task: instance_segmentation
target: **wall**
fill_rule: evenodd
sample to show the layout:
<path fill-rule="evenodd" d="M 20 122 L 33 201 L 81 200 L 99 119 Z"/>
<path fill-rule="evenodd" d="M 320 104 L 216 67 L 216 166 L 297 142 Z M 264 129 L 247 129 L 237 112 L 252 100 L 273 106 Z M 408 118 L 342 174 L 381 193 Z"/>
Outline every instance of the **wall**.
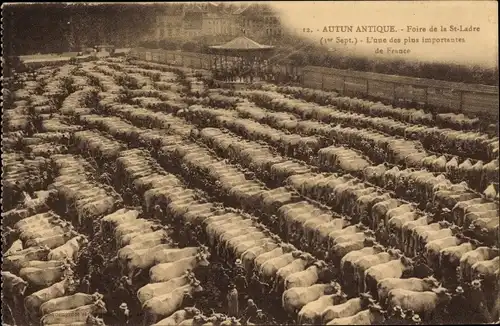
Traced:
<path fill-rule="evenodd" d="M 330 91 L 335 91 L 347 96 L 369 97 L 375 99 L 385 100 L 400 105 L 406 103 L 418 103 L 425 106 L 432 106 L 443 112 L 463 113 L 469 116 L 476 116 L 498 120 L 499 114 L 499 92 L 498 87 L 484 85 L 459 83 L 410 77 L 363 72 L 311 66 L 301 67 L 283 66 L 277 68 L 282 73 L 295 73 L 300 75 L 304 87 L 319 89 Z M 180 65 L 201 69 L 210 69 L 210 55 L 205 54 L 137 48 L 130 51 L 132 55 L 143 60 Z"/>

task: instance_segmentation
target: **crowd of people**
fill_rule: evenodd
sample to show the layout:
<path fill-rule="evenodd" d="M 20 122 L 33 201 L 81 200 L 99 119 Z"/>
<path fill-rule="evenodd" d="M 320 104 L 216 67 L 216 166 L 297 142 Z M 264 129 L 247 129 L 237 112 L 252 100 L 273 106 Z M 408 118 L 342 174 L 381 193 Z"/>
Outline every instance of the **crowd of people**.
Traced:
<path fill-rule="evenodd" d="M 252 83 L 256 82 L 263 81 L 278 83 L 298 83 L 300 76 L 296 74 L 287 73 L 281 72 L 276 72 L 271 70 L 249 69 L 242 69 L 238 67 L 233 68 L 223 69 L 218 69 L 214 70 L 214 79 L 226 82 L 239 83 Z"/>
<path fill-rule="evenodd" d="M 293 73 L 280 71 L 269 62 L 266 60 L 259 61 L 258 59 L 253 61 L 240 61 L 236 62 L 232 61 L 220 62 L 215 61 L 213 64 L 213 74 L 215 79 L 226 82 L 239 83 L 252 83 L 262 81 L 277 83 L 299 83 L 300 76 Z"/>

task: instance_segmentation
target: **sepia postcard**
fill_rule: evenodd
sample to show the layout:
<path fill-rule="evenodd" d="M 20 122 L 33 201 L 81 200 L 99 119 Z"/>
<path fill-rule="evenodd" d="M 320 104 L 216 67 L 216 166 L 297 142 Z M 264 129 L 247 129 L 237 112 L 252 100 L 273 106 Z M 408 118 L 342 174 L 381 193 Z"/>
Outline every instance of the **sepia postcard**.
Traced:
<path fill-rule="evenodd" d="M 2 4 L 2 265 L 1 270 L 2 326 L 87 325 L 172 326 L 500 324 L 499 133 L 498 1 L 303 1 L 201 2 L 57 2 L 7 3 Z"/>

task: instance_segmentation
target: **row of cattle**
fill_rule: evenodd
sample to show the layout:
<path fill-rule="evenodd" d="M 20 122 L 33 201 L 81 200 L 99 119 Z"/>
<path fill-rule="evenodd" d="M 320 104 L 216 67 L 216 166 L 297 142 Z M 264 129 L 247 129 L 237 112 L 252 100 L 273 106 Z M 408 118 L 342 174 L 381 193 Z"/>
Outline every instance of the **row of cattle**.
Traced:
<path fill-rule="evenodd" d="M 93 137 L 87 134 L 84 135 L 82 134 L 86 132 L 80 132 L 75 138 L 78 144 L 80 142 L 88 144 L 93 142 L 86 140 L 84 140 L 85 136 L 88 136 L 90 140 L 91 139 L 96 139 L 97 137 L 98 136 L 93 136 Z M 121 162 L 124 162 L 119 164 L 119 165 L 123 165 L 123 164 L 127 165 L 126 162 L 131 163 L 137 163 L 140 165 L 141 163 L 145 164 L 145 162 L 134 162 L 134 159 L 130 160 L 125 160 Z M 127 170 L 129 173 L 131 172 L 131 166 L 129 165 L 123 170 Z M 130 175 L 129 174 L 128 182 L 130 182 L 131 181 L 130 176 L 133 176 L 134 174 Z M 193 202 L 189 203 L 188 207 L 193 207 L 192 203 Z M 139 171 L 138 171 L 134 169 L 132 169 L 132 171 L 138 172 L 142 170 L 140 168 Z M 102 152 L 103 151 L 107 150 L 105 148 L 101 148 Z M 82 119 L 82 121 L 90 121 L 87 119 Z M 143 168 L 147 171 L 149 169 L 146 167 Z M 156 280 L 153 276 L 151 279 Z M 100 147 L 96 145 L 96 149 Z M 122 156 L 123 154 L 125 152 L 122 152 Z M 161 274 L 164 275 L 166 274 Z"/>
<path fill-rule="evenodd" d="M 88 121 L 84 119 L 83 119 L 81 120 Z"/>
<path fill-rule="evenodd" d="M 282 276 L 281 282 L 285 283 L 285 288 L 301 288 L 284 294 L 284 300 L 293 299 L 291 303 L 292 307 L 287 309 L 290 313 L 300 308 L 310 301 L 321 298 L 321 308 L 329 301 L 336 302 L 343 296 L 330 296 L 323 298 L 322 294 L 331 292 L 334 288 L 329 285 L 314 286 L 320 272 L 319 265 L 314 264 L 306 270 L 308 260 L 307 256 L 300 256 L 300 252 L 291 251 L 293 247 L 285 244 L 277 245 L 274 239 L 274 246 L 268 242 L 274 238 L 262 239 L 266 234 L 266 230 L 260 230 L 253 220 L 234 213 L 215 214 L 215 206 L 205 203 L 196 202 L 192 197 L 196 196 L 185 190 L 180 192 L 176 191 L 177 182 L 171 182 L 170 186 L 162 182 L 161 192 L 163 199 L 162 203 L 166 206 L 167 214 L 180 217 L 190 217 L 189 222 L 193 224 L 204 223 L 209 242 L 213 246 L 222 244 L 226 249 L 231 251 L 231 257 L 240 257 L 249 273 L 255 263 L 258 268 L 260 277 L 266 280 L 276 278 L 272 271 L 277 272 L 280 266 L 284 267 L 294 262 L 292 266 L 282 270 L 278 277 Z M 144 296 L 153 289 L 157 289 L 155 293 L 163 293 L 159 283 L 155 286 L 151 284 L 139 290 L 138 294 L 139 300 L 144 301 Z M 160 281 L 167 277 L 178 270 L 169 269 L 169 273 L 161 273 L 163 279 L 157 279 L 154 274 L 156 266 L 150 270 L 150 281 Z M 148 174 L 134 181 L 130 177 L 127 181 L 137 184 L 144 184 L 144 179 L 150 179 Z M 304 314 L 313 308 L 313 318 L 318 318 L 316 303 L 304 310 Z M 143 307 L 147 307 L 152 314 L 154 310 L 158 316 L 166 315 L 156 306 L 157 310 L 152 309 L 146 302 Z M 348 305 L 344 305 L 345 310 L 340 310 L 345 314 L 353 309 L 354 301 Z M 290 272 L 300 270 L 301 265 L 304 272 L 298 275 Z M 152 181 L 160 182 L 161 178 L 157 175 Z M 153 247 L 148 249 L 154 251 L 154 257 L 157 252 Z M 256 260 L 254 264 L 248 255 Z M 372 314 L 368 314 L 367 318 L 373 318 Z M 287 273 L 291 273 L 289 277 L 285 277 Z M 285 303 L 285 308 L 291 304 Z M 365 316 L 369 311 L 363 311 Z M 151 189 L 153 193 L 159 191 Z M 162 288 L 168 284 L 161 284 Z M 179 212 L 179 204 L 182 208 Z M 304 298 L 297 302 L 298 298 Z M 132 168 L 127 171 L 134 171 Z M 310 285 L 311 280 L 315 281 Z M 255 253 L 255 249 L 260 251 Z M 162 298 L 167 294 L 162 294 Z M 222 228 L 219 223 L 224 225 Z"/>
<path fill-rule="evenodd" d="M 21 219 L 12 226 L 18 237 L 4 254 L 4 258 L 2 270 L 2 279 L 4 283 L 3 291 L 9 305 L 16 309 L 13 318 L 19 322 L 24 318 L 26 323 L 35 323 L 39 322 L 43 325 L 66 325 L 71 322 L 95 325 L 103 325 L 102 320 L 95 317 L 96 314 L 105 313 L 106 309 L 101 296 L 97 294 L 88 294 L 77 291 L 78 281 L 73 275 L 74 262 L 79 252 L 88 241 L 85 236 L 75 231 L 71 224 L 51 211 L 35 214 Z"/>
<path fill-rule="evenodd" d="M 403 122 L 383 117 L 378 117 L 375 113 L 367 112 L 367 115 L 355 113 L 348 107 L 338 110 L 334 107 L 328 106 L 320 106 L 312 103 L 290 98 L 275 91 L 246 91 L 236 92 L 236 95 L 245 97 L 253 100 L 258 104 L 268 109 L 293 113 L 303 119 L 313 119 L 327 123 L 343 123 L 361 128 L 373 129 L 388 135 L 402 137 L 412 140 L 418 140 L 429 149 L 466 157 L 483 157 L 489 161 L 498 157 L 498 137 L 492 137 L 483 133 L 471 131 L 465 132 L 447 128 L 429 127 L 417 124 Z M 440 140 L 440 147 L 433 143 Z"/>
<path fill-rule="evenodd" d="M 144 270 L 151 268 L 149 274 L 149 283 L 138 290 L 137 297 L 142 306 L 145 313 L 145 323 L 149 324 L 167 316 L 154 325 L 169 325 L 175 320 L 183 325 L 188 325 L 194 322 L 209 322 L 215 318 L 220 325 L 237 324 L 236 320 L 219 315 L 205 318 L 197 309 L 187 308 L 176 311 L 183 305 L 183 301 L 186 295 L 202 291 L 201 287 L 190 271 L 200 266 L 208 265 L 206 249 L 191 247 L 180 249 L 172 249 L 171 244 L 163 244 L 169 237 L 158 223 L 137 218 L 138 212 L 133 210 L 121 209 L 101 219 L 101 229 L 108 233 L 112 230 L 118 246 L 117 258 L 122 266 L 122 273 L 128 274 L 130 284 L 135 282 L 135 278 Z M 163 175 L 151 162 L 143 151 L 135 149 L 120 152 L 116 162 L 115 174 L 119 178 L 123 178 L 122 184 L 129 186 L 135 185 L 138 192 L 172 189 L 172 204 L 182 205 L 185 201 L 185 196 L 195 195 L 193 192 L 180 186 L 182 182 L 171 175 Z M 97 135 L 81 134 L 76 139 L 76 146 L 82 143 L 93 143 L 88 139 L 96 139 Z M 197 205 L 188 205 L 194 210 Z M 192 200 L 188 204 L 195 204 Z M 163 218 L 163 214 L 157 216 Z M 105 147 L 100 150 L 106 151 Z"/>
<path fill-rule="evenodd" d="M 110 148 L 106 147 L 106 143 L 102 148 L 98 144 L 100 139 L 96 139 L 84 131 L 83 132 L 79 132 L 73 137 L 72 138 L 72 143 L 73 141 L 78 148 L 79 146 L 79 150 L 88 151 L 92 152 L 92 154 L 96 154 L 96 151 L 102 150 L 104 152 Z M 137 263 L 137 259 L 139 258 L 134 251 L 134 256 L 136 259 L 131 261 L 127 259 L 132 258 L 130 257 L 126 257 L 126 260 L 128 260 L 128 267 L 132 264 Z M 97 202 L 99 203 L 91 202 L 95 204 L 94 208 L 98 208 L 106 206 L 104 202 Z M 99 215 L 103 212 L 99 210 L 94 214 L 92 215 L 94 216 Z M 81 190 L 85 193 L 85 189 L 81 189 L 77 188 L 73 189 L 78 193 L 79 190 Z M 129 154 L 133 155 L 133 153 L 126 152 L 122 152 L 123 155 Z M 161 275 L 158 277 L 164 277 L 164 271 L 158 275 Z M 71 197 L 71 198 L 64 198 L 67 200 L 71 201 L 71 199 L 75 197 Z M 129 249 L 133 249 L 129 247 L 125 247 L 127 248 L 121 248 L 126 250 Z M 115 153 L 117 153 L 112 150 L 111 151 L 111 156 Z M 126 157 L 124 156 L 125 161 L 131 157 Z M 97 194 L 95 198 L 101 198 L 98 196 L 101 194 Z M 188 251 L 192 249 L 190 248 L 186 248 L 189 249 Z M 121 254 L 125 253 L 120 251 Z M 123 239 L 119 240 L 123 242 Z M 78 203 L 76 206 L 79 207 Z M 141 239 L 137 239 L 135 240 L 139 240 Z M 187 254 L 187 252 L 183 253 Z M 83 193 L 82 196 L 84 196 Z M 87 216 L 89 215 L 88 213 Z"/>
<path fill-rule="evenodd" d="M 425 125 L 456 129 L 465 131 L 479 128 L 479 118 L 470 118 L 462 114 L 450 113 L 441 113 L 434 116 L 431 112 L 426 112 L 422 109 L 395 108 L 390 105 L 385 105 L 364 100 L 338 96 L 338 93 L 300 87 L 282 86 L 267 85 L 262 89 L 269 90 L 275 90 L 281 93 L 288 94 L 300 99 L 310 102 L 314 102 L 323 105 L 333 105 L 342 109 L 372 115 L 378 117 L 386 117 L 405 122 Z"/>
<path fill-rule="evenodd" d="M 261 175 L 263 169 L 268 169 L 268 175 L 280 175 L 279 168 L 285 169 L 280 174 L 285 176 L 282 181 L 289 177 L 287 183 L 300 191 L 303 195 L 324 203 L 335 208 L 341 213 L 356 216 L 361 220 L 366 217 L 369 212 L 373 214 L 383 214 L 378 212 L 383 205 L 389 205 L 385 210 L 394 209 L 402 205 L 399 213 L 407 214 L 396 222 L 391 220 L 396 211 L 390 214 L 384 223 L 389 228 L 396 227 L 424 216 L 423 212 L 418 212 L 416 207 L 400 200 L 393 199 L 389 192 L 369 185 L 356 178 L 346 175 L 341 178 L 337 175 L 321 174 L 313 173 L 308 169 L 294 162 L 279 162 L 285 160 L 274 154 L 268 149 L 257 143 L 242 141 L 238 138 L 214 128 L 205 128 L 198 134 L 204 143 L 224 157 L 232 158 L 232 162 L 241 162 L 243 166 Z M 434 201 L 451 210 L 450 220 L 461 226 L 488 227 L 487 223 L 495 222 L 494 217 L 498 208 L 496 203 L 487 201 L 479 197 L 474 199 L 451 202 L 442 195 L 449 195 L 444 187 L 448 184 L 428 173 L 425 180 L 416 171 L 409 176 L 410 180 L 415 179 L 413 186 L 417 193 L 412 194 L 414 198 L 422 198 L 422 202 Z M 384 183 L 384 174 L 388 181 L 391 177 L 396 187 L 407 187 L 404 179 L 390 173 L 382 174 L 386 167 L 380 166 L 366 169 L 366 180 L 382 187 Z M 369 223 L 375 229 L 382 217 L 374 216 Z M 489 228 L 494 232 L 495 223 Z M 482 212 L 492 215 L 486 217 Z M 402 234 L 400 229 L 396 234 Z M 373 206 L 379 202 L 379 206 Z"/>
<path fill-rule="evenodd" d="M 464 184 L 454 184 L 443 175 L 435 175 L 425 170 L 408 169 L 400 170 L 396 167 L 389 169 L 385 164 L 381 164 L 375 167 L 371 166 L 355 172 L 359 175 L 363 177 L 367 176 L 369 181 L 390 190 L 400 190 L 398 194 L 406 197 L 416 199 L 421 203 L 425 203 L 432 202 L 435 195 L 439 195 L 438 197 L 441 208 L 452 209 L 458 202 L 475 199 L 475 202 L 469 204 L 479 204 L 482 202 L 488 202 L 488 197 L 493 199 L 497 194 L 492 185 L 486 192 L 486 199 L 482 199 L 482 196 L 472 191 Z M 223 113 L 219 114 L 213 110 L 196 107 L 184 113 L 184 117 L 190 121 L 202 126 L 208 124 L 209 118 L 216 120 L 211 124 L 221 128 L 225 127 L 241 135 L 254 139 L 267 140 L 265 130 L 261 130 L 262 133 L 257 134 L 255 129 L 243 124 L 240 119 L 230 119 Z M 340 159 L 334 155 L 333 159 L 339 161 L 347 154 L 346 162 L 350 162 L 349 155 L 354 154 L 337 147 L 337 155 L 340 155 Z M 496 228 L 495 222 L 490 215 L 484 215 L 487 220 L 483 221 L 489 226 L 488 222 L 493 223 L 490 227 L 494 234 Z M 335 149 L 331 148 L 318 150 L 327 158 L 323 160 L 327 162 L 332 159 L 325 154 Z M 232 145 L 232 153 L 237 155 L 237 149 L 238 145 Z M 494 208 L 488 208 L 492 211 L 485 214 L 494 213 Z M 356 155 L 353 160 L 360 160 Z M 272 145 L 277 146 L 277 144 L 270 142 Z M 244 128 L 237 128 L 241 126 L 242 124 Z M 484 218 L 480 216 L 476 218 Z"/>
<path fill-rule="evenodd" d="M 166 197 L 168 196 L 168 192 L 162 192 L 161 194 Z M 285 259 L 284 260 L 280 260 L 281 264 L 285 263 L 289 260 Z M 292 256 L 291 254 L 289 259 L 294 258 L 293 254 Z M 167 201 L 163 203 L 166 204 L 168 204 L 168 199 Z M 243 259 L 244 263 L 246 266 L 245 259 Z M 150 202 L 150 201 L 146 199 L 146 202 Z M 295 254 L 295 258 L 297 258 L 297 254 Z M 174 212 L 169 210 L 171 213 L 175 213 Z M 205 211 L 207 211 L 207 209 L 205 206 Z M 245 234 L 249 233 L 247 232 L 243 233 Z M 147 196 L 147 191 L 145 196 Z M 241 225 L 241 223 L 237 224 L 240 225 Z M 175 212 L 177 214 L 179 213 L 177 212 Z M 297 265 L 297 263 L 293 265 Z M 165 200 L 164 198 L 163 200 Z M 248 231 L 247 229 L 246 231 Z M 167 206 L 168 208 L 168 205 Z M 191 205 L 190 206 L 191 208 Z M 210 235 L 210 232 L 209 233 Z"/>
<path fill-rule="evenodd" d="M 26 278 L 37 286 L 41 284 L 50 286 L 29 296 L 26 300 L 26 307 L 32 317 L 41 317 L 37 314 L 43 314 L 41 324 L 52 324 L 62 322 L 62 324 L 102 324 L 102 320 L 93 318 L 88 312 L 105 313 L 106 311 L 100 295 L 89 295 L 82 293 L 76 293 L 72 295 L 63 296 L 74 291 L 73 273 L 67 273 L 68 277 L 55 284 L 54 280 L 62 277 L 51 270 L 46 270 L 41 276 L 37 274 L 33 276 L 34 271 L 22 269 L 20 273 L 22 277 Z M 36 235 L 35 239 L 33 234 L 27 234 L 28 230 L 18 229 L 18 222 L 13 231 L 21 231 L 21 239 L 14 242 L 7 253 L 7 265 L 11 269 L 20 264 L 34 265 L 49 268 L 53 265 L 59 265 L 55 259 L 58 252 L 63 251 L 71 262 L 76 259 L 76 250 L 84 244 L 78 241 L 87 239 L 79 237 L 65 243 L 66 238 L 76 235 L 69 222 L 39 214 L 22 220 L 31 231 L 43 226 L 45 233 Z M 57 189 L 61 197 L 57 199 L 66 206 L 68 212 L 69 206 L 74 206 L 78 218 L 101 215 L 99 209 L 111 204 L 114 198 L 106 195 L 106 191 L 101 187 L 94 185 L 85 178 L 85 166 L 73 158 L 72 156 L 51 156 L 60 175 L 50 187 Z M 14 285 L 7 290 L 17 290 L 15 300 L 22 294 L 27 283 L 10 272 L 2 272 L 3 279 Z M 25 252 L 21 250 L 23 242 L 28 246 L 32 245 L 49 244 L 49 249 L 60 244 L 66 245 L 46 253 L 48 249 Z M 33 204 L 31 199 L 24 203 L 27 208 L 8 213 L 11 221 L 14 214 L 19 217 L 29 210 L 40 208 Z M 51 145 L 40 142 L 40 138 L 34 135 L 33 139 L 42 146 Z M 37 261 L 32 258 L 41 258 L 48 257 L 49 261 Z M 44 199 L 44 205 L 48 201 L 35 193 L 37 201 Z M 13 177 L 18 177 L 19 171 L 12 169 Z M 66 230 L 56 225 L 61 222 Z M 31 185 L 37 188 L 45 188 L 40 185 Z M 12 168 L 23 166 L 22 162 Z M 85 210 L 86 204 L 92 206 Z M 14 291 L 6 291 L 11 295 Z M 50 223 L 54 224 L 52 228 Z"/>
<path fill-rule="evenodd" d="M 438 129 L 435 137 L 424 127 L 416 125 L 404 125 L 396 128 L 391 119 L 386 123 L 377 118 L 360 116 L 339 111 L 326 107 L 310 107 L 310 103 L 303 102 L 295 103 L 289 103 L 287 98 L 280 99 L 278 93 L 247 92 L 237 92 L 272 111 L 268 111 L 244 100 L 219 94 L 211 94 L 209 104 L 218 107 L 225 107 L 234 108 L 238 113 L 239 117 L 251 119 L 288 132 L 296 133 L 306 136 L 319 136 L 320 147 L 331 144 L 334 138 L 336 144 L 344 144 L 363 151 L 375 161 L 386 161 L 404 166 L 427 169 L 434 172 L 445 173 L 454 180 L 459 181 L 465 180 L 478 189 L 483 190 L 492 182 L 496 182 L 498 174 L 498 139 L 476 134 L 465 135 L 461 132 L 455 132 L 454 137 L 469 137 L 463 139 L 451 140 L 451 134 Z M 491 162 L 476 161 L 463 157 L 427 153 L 421 146 L 420 142 L 431 145 L 440 144 L 447 147 L 438 152 L 451 153 L 458 148 L 471 148 L 482 153 L 489 153 Z M 315 122 L 307 117 L 303 120 L 297 117 L 303 116 L 304 105 Z M 332 127 L 330 123 L 342 124 L 356 128 L 338 126 Z M 381 129 L 389 123 L 388 129 Z"/>
<path fill-rule="evenodd" d="M 189 162 L 191 163 L 193 162 L 190 162 L 192 160 L 187 161 Z M 195 166 L 196 168 L 196 165 Z"/>
<path fill-rule="evenodd" d="M 46 324 L 103 325 L 103 320 L 94 316 L 107 311 L 101 295 L 97 294 L 92 295 L 79 291 L 79 281 L 75 273 L 75 260 L 88 241 L 86 237 L 75 230 L 72 224 L 58 215 L 50 209 L 49 204 L 57 195 L 57 189 L 44 190 L 52 182 L 53 170 L 58 169 L 50 157 L 56 148 L 56 142 L 62 139 L 61 134 L 70 132 L 76 129 L 61 123 L 56 119 L 51 119 L 54 112 L 54 99 L 64 92 L 62 80 L 74 70 L 70 65 L 57 70 L 48 69 L 37 74 L 36 80 L 25 80 L 25 87 L 14 92 L 14 101 L 4 115 L 8 141 L 4 150 L 9 150 L 18 145 L 24 152 L 12 152 L 5 154 L 7 179 L 4 190 L 11 191 L 15 196 L 8 197 L 5 204 L 12 204 L 2 214 L 3 223 L 4 259 L 2 267 L 3 293 L 12 314 L 8 322 L 20 324 Z M 55 134 L 36 133 L 51 130 L 58 130 Z M 81 84 L 81 80 L 75 78 L 75 84 Z M 30 128 L 30 124 L 35 124 L 34 128 Z"/>
<path fill-rule="evenodd" d="M 195 162 L 200 162 L 200 160 L 199 155 L 197 158 L 196 156 L 196 160 Z M 207 164 L 204 162 L 202 160 L 200 164 L 203 164 L 206 168 Z M 172 151 L 176 149 L 170 148 L 169 147 L 169 151 Z M 226 171 L 228 171 L 228 168 L 226 167 L 223 169 Z M 192 163 L 190 164 L 194 164 L 194 162 L 190 162 Z M 105 120 L 105 118 L 102 119 Z M 130 125 L 129 128 L 130 130 Z M 173 160 L 168 160 L 171 161 Z M 97 117 L 96 119 L 98 119 Z M 84 120 L 86 120 L 85 118 Z"/>

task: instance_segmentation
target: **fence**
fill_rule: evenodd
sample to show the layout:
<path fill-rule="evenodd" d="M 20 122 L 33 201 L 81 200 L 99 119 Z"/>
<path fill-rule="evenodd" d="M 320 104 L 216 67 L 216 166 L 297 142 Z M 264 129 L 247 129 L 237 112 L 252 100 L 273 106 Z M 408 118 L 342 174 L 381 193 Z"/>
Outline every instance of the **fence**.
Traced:
<path fill-rule="evenodd" d="M 415 103 L 436 108 L 443 112 L 463 113 L 469 116 L 477 116 L 498 120 L 499 114 L 499 87 L 483 85 L 458 83 L 427 79 L 337 69 L 311 66 L 301 67 L 283 65 L 275 68 L 275 72 L 300 75 L 303 87 L 319 89 L 338 92 L 343 95 L 350 96 L 366 97 L 383 100 L 398 104 L 409 103 Z M 207 54 L 137 48 L 132 50 L 129 54 L 142 60 L 181 65 L 198 69 L 211 69 L 211 56 Z"/>
<path fill-rule="evenodd" d="M 304 67 L 303 72 L 303 86 L 322 89 L 328 91 L 336 91 L 347 96 L 364 96 L 382 99 L 397 103 L 417 103 L 443 109 L 447 112 L 462 113 L 473 116 L 490 116 L 498 118 L 499 101 L 498 96 L 498 87 L 493 86 L 457 83 L 427 79 L 363 72 L 317 67 Z"/>

